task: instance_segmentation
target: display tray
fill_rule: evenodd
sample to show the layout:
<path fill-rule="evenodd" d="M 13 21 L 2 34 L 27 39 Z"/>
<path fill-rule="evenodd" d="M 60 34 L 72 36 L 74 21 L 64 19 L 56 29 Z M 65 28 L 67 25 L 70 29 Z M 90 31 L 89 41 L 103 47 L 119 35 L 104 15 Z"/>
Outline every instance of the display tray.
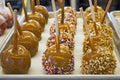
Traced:
<path fill-rule="evenodd" d="M 56 80 L 60 80 L 62 79 L 67 80 L 65 79 L 69 80 L 76 79 L 74 80 L 81 79 L 81 80 L 88 79 L 93 80 L 93 79 L 97 80 L 95 79 L 109 79 L 109 80 L 111 79 L 116 80 L 114 79 L 119 79 L 120 77 L 120 65 L 119 60 L 120 62 L 119 58 L 120 58 L 119 54 L 120 52 L 119 45 L 117 45 L 118 38 L 116 37 L 117 35 L 116 30 L 115 32 L 114 27 L 111 21 L 109 13 L 108 12 L 107 21 L 108 25 L 110 25 L 113 29 L 114 36 L 113 40 L 115 49 L 114 50 L 114 54 L 116 58 L 117 62 L 117 66 L 115 72 L 115 74 L 113 75 L 82 75 L 80 68 L 82 57 L 83 52 L 82 51 L 84 38 L 83 29 L 83 21 L 80 15 L 80 13 L 76 13 L 78 14 L 77 24 L 77 28 L 75 38 L 75 46 L 74 53 L 75 61 L 75 65 L 74 69 L 75 69 L 72 74 L 66 75 L 49 75 L 45 74 L 45 73 L 42 66 L 42 57 L 43 53 L 46 49 L 46 41 L 50 35 L 49 33 L 49 29 L 51 26 L 54 20 L 54 16 L 52 12 L 49 12 L 49 17 L 48 24 L 46 24 L 44 32 L 42 34 L 42 38 L 40 42 L 39 40 L 39 47 L 38 52 L 35 56 L 31 58 L 31 67 L 28 73 L 29 74 L 4 74 L 0 65 L 0 78 L 4 79 L 19 80 L 21 79 L 34 80 L 32 79 L 36 80 L 40 80 L 38 79 L 45 80 L 49 80 L 53 79 Z M 23 23 L 24 19 L 24 15 L 22 15 L 21 18 L 21 20 L 19 20 L 21 24 Z M 10 43 L 7 43 L 3 45 L 7 45 Z M 4 47 L 3 49 L 5 49 Z"/>
<path fill-rule="evenodd" d="M 113 21 L 113 26 L 115 26 L 115 29 L 117 33 L 119 38 L 120 38 L 120 11 L 113 11 L 111 12 L 110 13 L 112 23 Z"/>

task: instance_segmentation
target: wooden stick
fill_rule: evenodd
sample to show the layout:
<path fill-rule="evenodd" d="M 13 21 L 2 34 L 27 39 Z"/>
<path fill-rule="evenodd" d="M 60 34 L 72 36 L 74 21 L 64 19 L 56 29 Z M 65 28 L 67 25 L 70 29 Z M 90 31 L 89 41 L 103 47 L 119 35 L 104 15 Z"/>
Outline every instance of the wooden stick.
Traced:
<path fill-rule="evenodd" d="M 40 5 L 40 0 L 36 0 L 37 5 Z"/>
<path fill-rule="evenodd" d="M 24 3 L 24 0 L 22 0 L 23 7 L 25 15 L 25 19 L 26 23 L 28 21 L 27 10 L 26 12 L 26 7 Z"/>
<path fill-rule="evenodd" d="M 12 44 L 14 44 L 13 48 L 13 52 L 16 53 L 18 53 L 18 49 L 17 45 L 18 41 L 17 28 L 17 10 L 14 10 L 14 25 L 15 29 L 14 34 L 14 43 Z"/>
<path fill-rule="evenodd" d="M 95 22 L 95 17 L 93 7 L 92 2 L 93 1 L 89 0 L 90 7 L 92 15 L 93 22 L 94 20 Z"/>
<path fill-rule="evenodd" d="M 34 13 L 35 15 L 35 10 L 34 6 L 35 6 L 34 0 L 32 0 L 31 5 L 33 15 Z"/>
<path fill-rule="evenodd" d="M 17 26 L 19 34 L 22 35 L 22 30 L 20 25 L 17 19 Z M 14 14 L 14 12 L 10 4 L 11 3 L 7 3 L 7 5 L 10 10 L 12 14 L 13 16 Z"/>
<path fill-rule="evenodd" d="M 92 23 L 94 23 L 94 27 L 96 35 L 96 37 L 99 33 L 98 34 L 98 29 L 95 21 Z"/>
<path fill-rule="evenodd" d="M 54 13 L 55 20 L 56 32 L 56 50 L 59 54 L 60 50 L 59 38 L 59 34 L 58 21 L 58 17 L 57 16 L 58 14 L 56 10 L 55 2 L 56 1 L 52 0 L 52 5 Z"/>
<path fill-rule="evenodd" d="M 52 7 L 55 15 L 56 8 L 55 3 L 55 1 L 54 0 L 50 1 L 52 2 Z M 54 17 L 55 17 L 56 16 L 54 16 Z"/>
<path fill-rule="evenodd" d="M 56 23 L 55 21 L 56 29 L 56 43 L 57 43 L 56 47 L 58 54 L 60 52 L 60 48 L 59 37 L 59 31 L 58 24 L 58 20 L 57 16 L 58 14 L 56 10 L 55 15 L 55 19 Z"/>
<path fill-rule="evenodd" d="M 101 24 L 103 24 L 108 11 L 111 5 L 112 1 L 113 0 L 109 0 L 109 1 L 106 8 L 104 15 L 101 21 Z"/>
<path fill-rule="evenodd" d="M 89 0 L 90 7 L 91 9 L 92 17 L 94 25 L 94 27 L 96 35 L 98 35 L 98 30 L 96 25 L 95 16 L 93 8 L 92 2 L 93 1 Z"/>
<path fill-rule="evenodd" d="M 64 2 L 66 1 L 63 0 L 62 12 L 61 24 L 64 24 Z"/>
<path fill-rule="evenodd" d="M 94 11 L 97 12 L 97 0 L 94 0 Z"/>
<path fill-rule="evenodd" d="M 80 7 L 81 14 L 83 18 L 83 23 L 84 21 L 85 28 L 89 38 L 90 44 L 91 47 L 93 52 L 95 51 L 95 47 L 94 47 L 90 33 L 89 29 L 88 28 L 87 22 L 83 13 L 83 9 L 81 8 Z"/>

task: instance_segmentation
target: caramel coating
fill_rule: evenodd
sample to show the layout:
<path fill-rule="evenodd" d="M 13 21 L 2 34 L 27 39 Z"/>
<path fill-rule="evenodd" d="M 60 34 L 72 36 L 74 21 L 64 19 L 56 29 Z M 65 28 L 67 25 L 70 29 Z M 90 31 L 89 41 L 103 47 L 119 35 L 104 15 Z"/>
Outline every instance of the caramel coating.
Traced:
<path fill-rule="evenodd" d="M 20 35 L 18 38 L 18 44 L 20 44 L 24 46 L 24 47 L 30 51 L 31 56 L 33 56 L 37 53 L 38 49 L 38 40 L 36 36 L 31 32 L 27 31 L 23 31 L 23 35 Z"/>
<path fill-rule="evenodd" d="M 46 21 L 44 17 L 41 13 L 36 12 L 35 14 L 28 14 L 28 20 L 32 20 L 31 19 L 38 21 L 43 29 L 44 29 L 46 22 Z"/>
<path fill-rule="evenodd" d="M 42 29 L 41 25 L 36 21 L 34 20 L 30 20 L 27 22 L 23 23 L 23 25 L 22 30 L 25 31 L 29 31 L 35 34 L 35 35 L 38 39 L 39 41 L 41 39 L 41 35 Z"/>
<path fill-rule="evenodd" d="M 1 65 L 3 69 L 4 72 L 6 73 L 19 74 L 23 73 L 27 73 L 30 67 L 31 63 L 31 58 L 30 53 L 26 48 L 21 45 L 18 45 L 18 52 L 17 53 L 13 53 L 13 45 L 11 45 L 2 53 L 1 60 Z"/>
<path fill-rule="evenodd" d="M 71 53 L 71 52 L 68 47 L 64 46 L 65 45 L 60 45 L 60 52 L 59 54 L 56 50 L 56 46 L 54 45 L 50 47 L 46 50 L 45 54 L 45 58 L 49 61 L 54 65 L 58 67 L 62 67 L 63 69 L 67 69 L 68 66 L 70 62 L 69 60 L 70 60 L 72 54 Z"/>
<path fill-rule="evenodd" d="M 46 22 L 47 24 L 49 15 L 46 7 L 40 5 L 36 5 L 38 6 L 35 6 L 35 11 L 40 13 L 43 14 L 44 18 L 45 16 Z"/>
<path fill-rule="evenodd" d="M 81 71 L 82 69 L 82 74 L 114 74 L 114 73 L 116 66 L 116 60 L 113 54 L 110 54 L 112 53 L 108 51 L 110 50 L 105 50 L 104 52 L 94 53 L 88 53 L 85 55 L 83 55 L 81 69 L 82 67 Z"/>

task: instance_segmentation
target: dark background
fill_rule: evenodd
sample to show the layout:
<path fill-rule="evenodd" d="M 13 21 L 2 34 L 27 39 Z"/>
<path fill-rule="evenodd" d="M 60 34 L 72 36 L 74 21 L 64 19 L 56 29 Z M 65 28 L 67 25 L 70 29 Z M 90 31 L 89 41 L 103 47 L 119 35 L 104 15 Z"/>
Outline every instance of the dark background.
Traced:
<path fill-rule="evenodd" d="M 5 3 L 10 2 L 11 3 L 13 8 L 17 9 L 19 12 L 20 13 L 21 13 L 22 7 L 22 5 L 21 0 L 4 0 L 7 2 Z M 76 0 L 76 10 L 79 10 L 79 7 L 83 7 L 84 9 L 89 6 L 88 1 L 89 0 Z M 113 0 L 110 10 L 111 11 L 116 10 L 120 10 L 120 0 Z M 41 1 L 41 5 L 43 5 L 47 7 L 48 11 L 52 11 L 51 2 L 51 0 L 39 0 Z M 98 5 L 103 7 L 105 10 L 106 5 L 108 1 L 109 0 L 98 0 Z M 65 0 L 65 6 L 70 6 L 70 0 Z M 59 8 L 58 5 L 57 8 Z M 57 3 L 56 4 L 57 6 Z"/>

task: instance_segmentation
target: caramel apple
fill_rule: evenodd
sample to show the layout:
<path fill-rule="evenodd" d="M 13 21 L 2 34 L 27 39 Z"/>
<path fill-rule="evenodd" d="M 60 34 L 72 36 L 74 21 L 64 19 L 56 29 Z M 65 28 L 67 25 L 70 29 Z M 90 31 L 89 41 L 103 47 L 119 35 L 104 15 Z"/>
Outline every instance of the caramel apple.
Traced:
<path fill-rule="evenodd" d="M 40 23 L 35 20 L 30 19 L 32 20 L 28 20 L 28 18 L 26 8 L 23 0 L 22 1 L 25 15 L 25 22 L 23 24 L 22 30 L 25 31 L 29 31 L 35 34 L 35 35 L 38 39 L 39 41 L 41 39 L 41 35 L 42 29 L 41 25 L 39 24 Z"/>
<path fill-rule="evenodd" d="M 113 32 L 111 27 L 106 25 L 106 24 L 97 23 L 96 26 L 98 31 L 98 35 L 101 35 L 105 37 L 112 37 L 113 36 Z M 95 26 L 93 22 L 89 23 L 88 27 L 91 35 L 94 36 L 96 36 L 96 33 L 94 27 Z M 86 30 L 85 32 L 85 28 L 83 28 L 85 36 L 86 34 L 87 36 Z"/>
<path fill-rule="evenodd" d="M 45 52 L 43 57 L 42 62 L 44 69 L 45 70 L 47 74 L 70 74 L 74 69 L 74 58 L 72 53 L 67 46 L 60 44 L 60 49 L 59 54 L 56 50 L 56 45 L 54 45 L 48 48 Z"/>
<path fill-rule="evenodd" d="M 71 15 L 73 14 L 68 13 L 64 13 L 65 15 L 64 19 L 64 23 L 69 25 L 69 28 L 73 35 L 74 33 L 75 35 L 76 30 L 77 20 L 77 18 L 75 18 Z M 61 18 L 62 20 L 61 16 L 62 17 L 60 13 L 58 16 L 58 23 L 61 23 Z"/>
<path fill-rule="evenodd" d="M 75 31 L 73 31 L 74 29 L 70 27 L 70 24 L 66 23 L 65 24 L 64 18 L 65 20 L 65 16 L 68 18 L 70 16 L 66 16 L 65 14 L 64 5 L 64 0 L 63 2 L 63 6 L 61 8 L 62 12 L 61 13 L 61 21 L 59 25 L 60 32 L 66 32 L 70 34 L 74 37 Z M 69 19 L 70 19 L 71 18 L 69 18 Z M 72 29 L 73 29 L 73 30 L 72 31 Z"/>
<path fill-rule="evenodd" d="M 102 18 L 104 13 L 103 12 L 101 16 L 100 13 L 94 13 L 95 15 L 95 20 L 96 22 L 100 22 Z M 92 19 L 92 14 L 90 12 L 87 16 L 86 14 L 87 22 L 88 24 L 94 21 Z M 103 22 L 106 23 L 106 20 Z"/>
<path fill-rule="evenodd" d="M 44 17 L 41 13 L 35 12 L 34 6 L 35 4 L 34 5 L 34 0 L 32 0 L 32 4 L 31 2 L 32 6 L 32 14 L 28 14 L 28 20 L 32 19 L 38 21 L 40 24 L 42 28 L 42 32 L 43 31 L 46 23 L 46 21 Z"/>
<path fill-rule="evenodd" d="M 45 52 L 44 53 L 42 60 L 43 67 L 47 74 L 70 74 L 74 69 L 74 57 L 72 51 L 68 48 L 69 47 L 64 45 L 66 44 L 60 44 L 59 40 L 61 39 L 59 38 L 63 38 L 64 35 L 62 35 L 62 32 L 65 33 L 63 32 L 65 31 L 61 31 L 61 33 L 58 26 L 58 24 L 57 13 L 55 9 L 56 7 L 55 8 L 55 4 L 54 0 L 52 0 L 52 4 L 53 8 L 55 15 L 54 13 L 55 17 L 55 22 L 56 20 L 55 24 L 55 28 L 56 32 L 55 33 L 57 34 L 54 34 L 55 38 L 51 40 L 51 44 L 55 39 L 55 42 L 54 43 L 56 44 L 52 45 L 50 44 L 51 46 L 47 48 Z M 49 45 L 49 43 L 47 44 Z"/>
<path fill-rule="evenodd" d="M 64 15 L 64 22 L 70 24 L 68 25 L 72 25 L 76 26 L 77 24 L 77 18 L 75 18 L 72 14 L 68 13 L 64 13 L 65 17 Z M 58 16 L 58 20 L 59 24 L 62 18 L 62 15 L 60 13 Z"/>
<path fill-rule="evenodd" d="M 22 31 L 21 27 L 17 19 L 17 26 L 19 35 L 18 36 L 18 44 L 23 45 L 28 51 L 29 49 L 29 51 L 31 55 L 32 58 L 37 52 L 38 50 L 38 39 L 32 32 L 28 31 Z M 11 11 L 13 12 L 11 8 L 11 5 L 9 4 L 7 4 Z"/>
<path fill-rule="evenodd" d="M 38 49 L 38 40 L 36 36 L 31 32 L 27 31 L 22 31 L 22 35 L 19 35 L 18 38 L 18 44 L 22 45 L 27 49 L 30 51 L 31 57 L 32 57 L 37 53 Z"/>
<path fill-rule="evenodd" d="M 58 12 L 60 14 L 58 15 L 58 23 L 64 24 L 65 23 L 65 24 L 68 24 L 70 26 L 70 29 L 72 33 L 75 34 L 75 31 L 76 31 L 76 25 L 77 25 L 77 14 L 76 11 L 70 7 L 65 7 L 63 8 L 61 7 L 62 9 L 59 9 Z M 64 9 L 64 10 L 63 10 Z M 63 20 L 62 19 L 63 19 Z M 62 23 L 63 22 L 63 23 Z"/>
<path fill-rule="evenodd" d="M 92 37 L 93 43 L 95 44 L 93 44 L 95 48 L 99 51 L 103 51 L 107 49 L 108 50 L 112 53 L 113 53 L 114 47 L 112 38 L 108 37 L 104 37 L 104 36 L 99 35 L 97 36 Z M 92 50 L 90 46 L 90 42 L 88 37 L 85 37 L 85 39 L 83 43 L 83 52 L 84 54 L 83 55 L 86 53 L 90 52 Z"/>
<path fill-rule="evenodd" d="M 83 55 L 81 68 L 82 74 L 114 74 L 116 67 L 116 60 L 113 54 L 112 55 L 110 51 L 106 49 L 106 50 L 99 52 L 99 51 L 96 53 L 91 53 L 93 52 L 87 53 L 84 55 Z"/>
<path fill-rule="evenodd" d="M 112 30 L 104 24 L 103 24 L 105 17 L 106 14 L 103 15 L 105 16 L 103 17 L 100 25 L 97 24 L 98 31 L 98 35 L 92 36 L 91 37 L 91 33 L 94 34 L 95 34 L 95 30 L 93 30 L 94 24 L 93 24 L 94 22 L 88 24 L 90 25 L 87 25 L 87 21 L 85 20 L 85 16 L 83 15 L 83 11 L 81 7 L 81 12 L 83 17 L 84 25 L 85 29 L 87 34 L 85 34 L 85 39 L 83 45 L 83 52 L 82 61 L 81 68 L 82 74 L 114 74 L 116 67 L 117 64 L 116 61 L 113 51 L 114 49 L 112 38 Z M 109 0 L 109 3 L 111 3 L 111 0 Z M 108 8 L 105 12 L 106 13 L 107 10 L 108 12 Z"/>
<path fill-rule="evenodd" d="M 59 43 L 61 44 L 65 44 L 63 45 L 68 46 L 71 51 L 75 50 L 74 49 L 74 40 L 71 34 L 65 32 L 61 32 L 59 36 Z M 52 46 L 53 45 L 55 45 L 56 39 L 56 35 L 54 34 L 50 34 L 52 35 L 48 38 L 47 42 L 47 46 L 48 48 Z"/>
<path fill-rule="evenodd" d="M 49 15 L 46 7 L 45 7 L 41 5 L 40 4 L 40 0 L 37 0 L 37 5 L 35 7 L 35 11 L 40 13 L 45 17 L 46 21 L 47 23 L 48 21 L 48 19 Z"/>
<path fill-rule="evenodd" d="M 58 24 L 59 30 L 59 31 L 64 33 L 65 32 L 69 33 L 70 34 L 74 37 L 75 32 L 71 29 L 74 29 L 71 27 L 66 23 L 64 24 Z M 55 24 L 51 24 L 53 25 L 50 27 L 50 34 L 52 34 L 56 32 L 55 26 L 56 28 Z"/>
<path fill-rule="evenodd" d="M 25 47 L 21 45 L 17 45 L 18 48 L 16 53 L 15 51 L 14 53 L 13 48 L 14 48 L 13 45 L 10 45 L 9 48 L 8 48 L 2 53 L 1 60 L 1 65 L 3 69 L 4 73 L 10 73 L 14 74 L 18 73 L 16 74 L 21 73 L 27 73 L 30 67 L 31 63 L 31 58 L 30 53 Z"/>
<path fill-rule="evenodd" d="M 14 74 L 18 74 L 27 73 L 30 67 L 31 63 L 31 57 L 29 52 L 26 48 L 21 45 L 18 45 L 17 41 L 18 42 L 17 28 L 16 30 L 15 28 L 14 37 L 14 41 L 13 45 L 9 45 L 9 46 L 6 50 L 2 52 L 1 59 L 1 65 L 4 72 L 5 73 L 7 73 L 12 74 L 10 73 Z M 15 10 L 15 21 L 14 19 L 15 23 L 15 27 L 16 26 L 16 22 L 17 18 L 16 20 L 17 16 L 17 12 Z"/>
<path fill-rule="evenodd" d="M 64 7 L 64 9 L 65 13 L 69 13 L 73 15 L 73 16 L 77 18 L 77 12 L 71 7 Z M 58 12 L 58 14 L 61 14 L 62 13 L 62 9 L 59 9 Z"/>
<path fill-rule="evenodd" d="M 94 12 L 95 16 L 95 18 L 96 22 L 100 22 L 105 12 L 102 8 L 102 7 L 97 6 L 97 12 Z M 85 11 L 84 14 L 87 18 L 87 21 L 91 20 L 90 21 L 92 20 L 92 16 L 91 9 L 89 6 Z M 93 8 L 94 10 L 94 7 Z M 88 21 L 88 23 L 89 23 L 89 22 Z"/>
<path fill-rule="evenodd" d="M 39 39 L 37 40 L 41 40 L 41 31 L 42 33 L 40 25 L 37 21 L 33 20 L 29 20 L 28 22 L 24 22 L 23 25 L 22 30 L 25 31 L 29 31 L 35 34 L 35 36 Z"/>

